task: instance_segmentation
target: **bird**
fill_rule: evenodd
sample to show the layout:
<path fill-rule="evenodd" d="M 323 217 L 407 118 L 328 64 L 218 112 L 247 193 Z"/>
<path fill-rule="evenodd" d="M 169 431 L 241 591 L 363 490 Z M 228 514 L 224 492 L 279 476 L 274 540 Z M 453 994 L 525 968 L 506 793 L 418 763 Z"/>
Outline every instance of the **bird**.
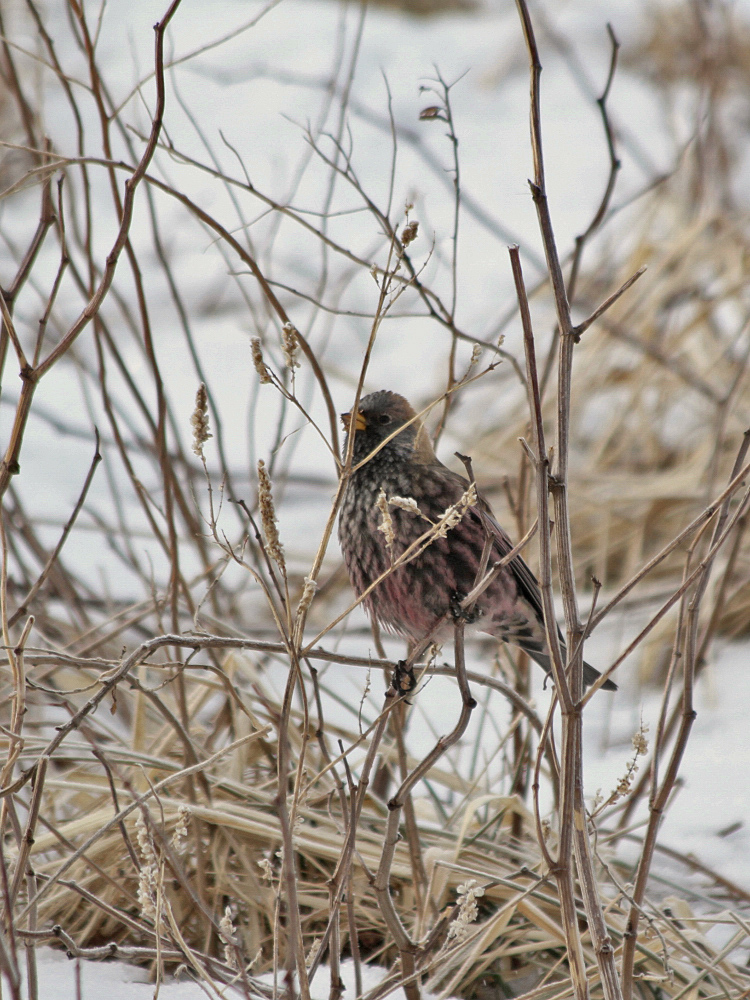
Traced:
<path fill-rule="evenodd" d="M 413 641 L 420 641 L 443 620 L 433 639 L 440 641 L 452 633 L 451 615 L 476 584 L 488 534 L 492 548 L 485 565 L 490 569 L 513 550 L 513 543 L 495 518 L 487 501 L 472 489 L 469 480 L 447 468 L 438 458 L 426 429 L 407 400 L 396 392 L 379 390 L 361 398 L 356 414 L 341 414 L 346 433 L 344 456 L 354 433 L 352 471 L 342 499 L 338 531 L 340 545 L 352 587 L 371 618 L 388 631 Z M 467 627 L 521 648 L 550 675 L 551 661 L 545 630 L 539 581 L 518 553 L 497 573 L 467 615 Z M 434 534 L 429 544 L 419 543 L 408 557 L 365 594 L 374 581 L 389 570 L 405 551 L 444 517 L 449 508 L 455 509 L 452 528 Z M 593 684 L 601 673 L 585 662 L 582 675 L 586 686 Z M 601 686 L 610 691 L 618 688 L 610 678 Z M 566 645 L 557 627 L 563 653 Z"/>

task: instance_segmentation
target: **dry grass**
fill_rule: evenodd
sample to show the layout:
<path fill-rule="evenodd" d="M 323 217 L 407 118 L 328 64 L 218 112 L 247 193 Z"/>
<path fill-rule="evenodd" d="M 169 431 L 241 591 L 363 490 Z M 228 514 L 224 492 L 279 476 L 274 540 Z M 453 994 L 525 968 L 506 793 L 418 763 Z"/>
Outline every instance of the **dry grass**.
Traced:
<path fill-rule="evenodd" d="M 192 749 L 202 765 L 191 782 L 182 777 L 184 752 L 176 732 L 140 690 L 118 690 L 119 736 L 105 748 L 112 788 L 82 733 L 69 739 L 48 768 L 32 860 L 41 896 L 37 905 L 38 927 L 60 926 L 84 953 L 107 954 L 111 942 L 140 961 L 157 961 L 154 936 L 161 932 L 162 960 L 177 962 L 170 930 L 175 926 L 193 953 L 193 964 L 215 979 L 232 978 L 224 958 L 225 944 L 210 917 L 231 908 L 236 944 L 255 975 L 273 969 L 282 836 L 275 800 L 278 745 L 273 732 L 282 707 L 266 676 L 273 662 L 232 651 L 222 658 L 223 683 L 197 663 L 188 668 Z M 417 811 L 418 838 L 428 883 L 416 879 L 407 839 L 398 846 L 392 870 L 392 892 L 403 921 L 422 939 L 426 954 L 421 970 L 425 988 L 438 996 L 508 996 L 522 989 L 528 999 L 571 996 L 555 882 L 539 876 L 540 859 L 530 814 L 521 799 L 478 787 L 468 798 L 455 761 L 447 760 L 429 774 L 434 796 L 457 803 L 450 822 L 438 822 L 425 797 Z M 719 984 L 738 993 L 750 986 L 750 976 L 730 959 L 749 943 L 750 928 L 739 915 L 697 896 L 695 914 L 684 899 L 669 897 L 647 909 L 648 924 L 639 954 L 637 975 L 669 996 L 710 996 Z M 289 733 L 295 760 L 306 742 L 304 779 L 293 833 L 306 949 L 312 954 L 328 919 L 329 885 L 346 831 L 337 784 L 343 766 L 329 767 L 334 740 L 362 750 L 367 744 L 356 731 L 325 722 L 327 752 L 323 754 L 316 738 L 317 719 L 305 725 L 296 712 Z M 371 794 L 365 799 L 352 874 L 354 917 L 362 956 L 388 966 L 395 957 L 368 875 L 378 867 L 387 809 L 381 797 Z M 476 920 L 462 925 L 456 904 L 458 887 L 471 881 L 484 888 Z M 616 948 L 621 941 L 626 917 L 610 881 L 606 922 Z M 62 690 L 95 675 L 89 670 L 58 669 L 47 673 L 46 683 Z M 633 876 L 627 865 L 617 861 L 602 832 L 599 855 L 623 887 Z M 169 668 L 139 670 L 138 681 L 145 691 L 159 690 Z M 151 916 L 138 889 L 152 863 L 156 865 Z M 27 737 L 21 763 L 32 764 L 42 748 L 39 739 Z M 118 826 L 117 810 L 152 791 L 151 795 Z M 584 934 L 591 986 L 597 982 L 595 957 Z M 342 950 L 349 955 L 348 924 L 342 913 Z M 181 816 L 186 817 L 186 836 L 175 835 Z M 513 835 L 514 815 L 522 819 L 521 837 Z M 73 851 L 85 844 L 85 851 L 70 864 Z M 714 932 L 724 924 L 720 946 Z M 450 925 L 461 931 L 448 938 Z"/>
<path fill-rule="evenodd" d="M 635 243 L 619 273 L 626 276 L 645 264 L 650 278 L 605 316 L 596 334 L 585 333 L 576 355 L 576 376 L 581 390 L 574 395 L 572 475 L 578 492 L 571 522 L 579 579 L 586 588 L 595 576 L 608 591 L 615 591 L 701 511 L 729 474 L 739 439 L 750 425 L 750 381 L 747 376 L 750 347 L 745 271 L 750 247 L 743 226 L 721 209 L 684 216 L 681 183 L 664 183 L 639 214 Z M 713 587 L 725 586 L 715 625 L 727 637 L 746 635 L 750 624 L 750 543 L 744 535 L 745 520 L 727 580 L 717 573 Z M 496 425 L 489 424 L 478 450 L 484 468 L 518 469 L 518 437 L 529 435 L 525 400 L 520 396 L 515 410 Z M 648 591 L 655 597 L 667 591 L 681 571 L 685 548 L 676 550 L 652 575 Z M 606 268 L 584 282 L 584 302 L 600 301 L 603 288 L 617 283 Z M 550 420 L 554 415 L 555 399 L 549 394 L 544 409 Z M 517 495 L 519 479 L 517 474 L 508 477 L 513 496 Z M 496 492 L 497 507 L 503 506 L 503 493 Z"/>

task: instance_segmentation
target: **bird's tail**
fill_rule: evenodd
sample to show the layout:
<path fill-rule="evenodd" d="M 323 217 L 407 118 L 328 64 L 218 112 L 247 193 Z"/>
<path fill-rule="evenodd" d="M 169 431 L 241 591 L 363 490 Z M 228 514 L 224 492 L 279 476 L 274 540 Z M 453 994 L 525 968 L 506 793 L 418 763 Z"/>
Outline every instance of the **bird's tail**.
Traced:
<path fill-rule="evenodd" d="M 530 644 L 531 645 L 521 647 L 535 662 L 541 666 L 548 675 L 551 675 L 551 661 L 548 653 Z M 583 679 L 585 688 L 593 684 L 601 675 L 599 671 L 584 661 L 583 668 Z M 606 690 L 617 690 L 618 686 L 611 679 L 607 679 L 601 687 Z M 565 652 L 565 647 L 563 646 L 561 651 Z"/>

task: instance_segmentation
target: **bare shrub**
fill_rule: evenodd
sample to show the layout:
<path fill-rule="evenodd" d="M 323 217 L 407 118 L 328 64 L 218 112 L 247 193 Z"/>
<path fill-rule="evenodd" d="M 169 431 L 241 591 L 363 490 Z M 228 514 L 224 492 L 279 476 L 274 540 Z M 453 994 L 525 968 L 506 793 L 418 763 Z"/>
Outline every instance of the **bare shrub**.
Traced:
<path fill-rule="evenodd" d="M 370 1000 L 403 986 L 407 995 L 581 997 L 740 995 L 750 984 L 736 956 L 749 946 L 744 915 L 716 916 L 719 889 L 744 908 L 748 894 L 710 872 L 701 921 L 733 921 L 730 942 L 717 946 L 695 932 L 685 901 L 667 911 L 647 894 L 661 817 L 673 790 L 694 717 L 693 684 L 718 629 L 738 632 L 747 622 L 747 319 L 742 279 L 746 235 L 720 198 L 686 196 L 683 175 L 652 179 L 628 212 L 630 229 L 613 253 L 598 236 L 617 229 L 618 132 L 607 108 L 620 46 L 610 28 L 610 67 L 597 96 L 609 166 L 595 212 L 566 257 L 558 247 L 549 209 L 542 143 L 539 52 L 525 2 L 518 37 L 531 58 L 532 182 L 546 261 L 523 245 L 509 250 L 516 295 L 489 336 L 461 326 L 458 251 L 465 215 L 504 247 L 510 234 L 463 189 L 453 87 L 438 71 L 424 85 L 423 127 L 445 131 L 449 174 L 414 130 L 356 106 L 351 94 L 364 13 L 358 12 L 331 81 L 322 86 L 324 115 L 303 134 L 308 145 L 283 199 L 254 175 L 230 136 L 216 137 L 183 97 L 178 69 L 257 26 L 273 4 L 235 30 L 188 53 L 164 44 L 185 13 L 176 0 L 156 25 L 154 66 L 123 94 L 101 54 L 109 28 L 74 0 L 47 11 L 28 0 L 2 35 L 35 33 L 37 52 L 4 42 L 2 113 L 14 124 L 3 170 L 2 404 L 8 417 L 0 475 L 2 501 L 3 763 L 0 777 L 4 924 L 0 933 L 0 968 L 15 1000 L 24 956 L 30 996 L 35 996 L 35 947 L 56 940 L 73 955 L 148 962 L 156 979 L 185 966 L 212 997 L 228 982 L 247 996 L 283 991 L 309 999 L 311 980 L 325 961 L 338 997 L 341 956 L 353 958 L 359 996 L 366 959 L 388 967 Z M 538 562 L 555 693 L 544 718 L 532 701 L 524 657 L 474 670 L 485 648 L 466 641 L 459 621 L 449 663 L 429 636 L 409 651 L 367 629 L 330 543 L 353 455 L 342 453 L 337 402 L 355 409 L 396 318 L 429 330 L 425 351 L 439 352 L 446 379 L 418 403 L 435 437 L 463 432 L 455 414 L 483 409 L 483 437 L 465 442 L 504 488 L 519 550 Z M 650 608 L 645 625 L 603 672 L 607 678 L 657 634 L 668 651 L 661 716 L 648 748 L 642 726 L 618 788 L 590 807 L 582 795 L 582 713 L 598 690 L 582 691 L 583 643 L 610 614 L 637 599 Z M 412 202 L 399 201 L 397 155 L 404 147 L 420 157 L 431 180 L 451 193 L 440 241 Z M 430 686 L 447 683 L 454 727 L 417 750 L 411 727 Z M 357 161 L 349 117 L 380 130 L 390 141 L 376 180 Z M 65 145 L 45 138 L 36 73 L 50 82 L 69 127 Z M 567 656 L 557 640 L 553 588 L 559 587 L 565 612 Z M 617 859 L 616 844 L 636 835 L 636 864 Z M 596 574 L 588 615 L 578 589 Z M 634 835 L 630 819 L 643 805 L 646 828 Z M 502 336 L 513 327 L 523 338 L 512 351 Z"/>

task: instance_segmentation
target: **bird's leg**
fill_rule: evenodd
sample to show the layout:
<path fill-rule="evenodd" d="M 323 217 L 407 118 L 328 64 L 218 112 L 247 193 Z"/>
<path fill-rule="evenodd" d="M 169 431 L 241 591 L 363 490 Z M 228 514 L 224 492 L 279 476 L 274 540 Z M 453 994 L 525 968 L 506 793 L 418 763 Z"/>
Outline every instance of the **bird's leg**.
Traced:
<path fill-rule="evenodd" d="M 470 625 L 474 623 L 481 617 L 482 611 L 476 607 L 468 611 L 461 608 L 466 595 L 455 591 L 450 595 L 450 611 L 454 621 L 463 621 L 466 625 Z"/>

